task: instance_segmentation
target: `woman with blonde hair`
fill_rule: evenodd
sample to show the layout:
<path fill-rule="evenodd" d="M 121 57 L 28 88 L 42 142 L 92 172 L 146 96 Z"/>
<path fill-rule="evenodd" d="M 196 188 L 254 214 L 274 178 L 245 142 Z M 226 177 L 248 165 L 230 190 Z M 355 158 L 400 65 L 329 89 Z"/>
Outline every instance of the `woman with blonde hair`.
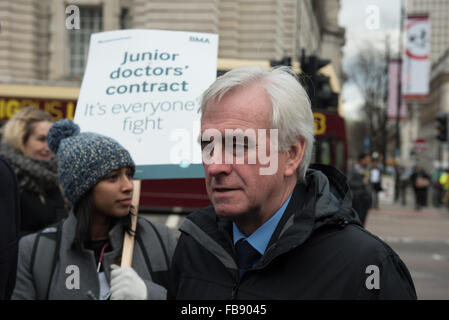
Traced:
<path fill-rule="evenodd" d="M 49 113 L 33 107 L 23 107 L 4 125 L 2 141 L 0 145 L 0 154 L 12 166 L 17 177 L 20 197 L 20 232 L 21 236 L 35 232 L 66 217 L 68 212 L 59 183 L 57 172 L 57 160 L 50 150 L 47 143 L 47 135 L 52 123 L 52 119 Z"/>

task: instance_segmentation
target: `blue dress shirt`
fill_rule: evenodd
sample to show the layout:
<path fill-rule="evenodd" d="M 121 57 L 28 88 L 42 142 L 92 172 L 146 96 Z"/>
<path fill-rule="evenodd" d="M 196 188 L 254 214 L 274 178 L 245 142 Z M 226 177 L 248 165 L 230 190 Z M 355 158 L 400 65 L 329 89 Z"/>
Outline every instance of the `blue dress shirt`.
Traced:
<path fill-rule="evenodd" d="M 247 237 L 240 231 L 235 223 L 233 223 L 233 237 L 234 245 L 242 238 L 247 240 L 249 244 L 253 247 L 263 256 L 269 242 L 279 222 L 280 221 L 291 198 L 292 194 L 288 198 L 279 210 L 267 221 L 248 237 Z"/>

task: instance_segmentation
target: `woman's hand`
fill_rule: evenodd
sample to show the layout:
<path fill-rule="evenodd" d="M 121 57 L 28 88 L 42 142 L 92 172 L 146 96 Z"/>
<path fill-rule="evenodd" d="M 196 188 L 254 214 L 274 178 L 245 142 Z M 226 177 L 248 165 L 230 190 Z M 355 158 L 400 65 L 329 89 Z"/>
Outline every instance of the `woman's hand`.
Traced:
<path fill-rule="evenodd" d="M 117 265 L 113 264 L 111 267 L 111 286 L 110 290 L 111 294 L 110 300 L 147 300 L 147 288 L 143 280 L 136 273 L 133 268 L 129 267 L 122 268 Z"/>

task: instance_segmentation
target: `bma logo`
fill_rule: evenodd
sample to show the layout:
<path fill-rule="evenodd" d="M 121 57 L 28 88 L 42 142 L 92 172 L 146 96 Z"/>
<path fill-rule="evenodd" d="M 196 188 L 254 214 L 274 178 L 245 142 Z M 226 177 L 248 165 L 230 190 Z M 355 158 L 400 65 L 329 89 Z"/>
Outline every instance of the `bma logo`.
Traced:
<path fill-rule="evenodd" d="M 189 41 L 193 42 L 210 43 L 209 39 L 207 38 L 203 38 L 195 36 L 190 36 L 189 39 Z"/>

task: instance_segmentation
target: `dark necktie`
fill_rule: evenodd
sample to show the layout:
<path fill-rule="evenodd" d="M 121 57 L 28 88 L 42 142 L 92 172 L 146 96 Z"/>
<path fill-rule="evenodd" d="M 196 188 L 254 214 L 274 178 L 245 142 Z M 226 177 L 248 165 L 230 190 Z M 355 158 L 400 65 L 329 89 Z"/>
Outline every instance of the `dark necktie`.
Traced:
<path fill-rule="evenodd" d="M 249 244 L 246 240 L 242 239 L 241 239 L 236 243 L 235 248 L 237 253 L 238 259 L 238 264 L 240 275 L 241 276 L 250 268 L 251 268 L 256 261 L 261 257 L 261 254 Z"/>

